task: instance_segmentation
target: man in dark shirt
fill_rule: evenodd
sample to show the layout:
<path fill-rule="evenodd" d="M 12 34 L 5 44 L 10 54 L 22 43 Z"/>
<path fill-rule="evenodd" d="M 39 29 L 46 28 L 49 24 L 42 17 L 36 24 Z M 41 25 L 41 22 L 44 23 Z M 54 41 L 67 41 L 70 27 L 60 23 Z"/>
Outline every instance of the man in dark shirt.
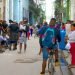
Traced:
<path fill-rule="evenodd" d="M 10 20 L 9 21 L 10 25 L 9 26 L 9 32 L 10 44 L 10 51 L 11 49 L 11 44 L 13 44 L 13 50 L 16 50 L 17 48 L 17 44 L 18 36 L 19 28 L 17 23 Z"/>

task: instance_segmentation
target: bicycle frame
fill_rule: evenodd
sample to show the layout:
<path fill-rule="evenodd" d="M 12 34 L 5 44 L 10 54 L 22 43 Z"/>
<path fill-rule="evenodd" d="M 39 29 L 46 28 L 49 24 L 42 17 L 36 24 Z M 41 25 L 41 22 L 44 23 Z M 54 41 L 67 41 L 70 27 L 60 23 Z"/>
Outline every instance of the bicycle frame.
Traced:
<path fill-rule="evenodd" d="M 54 62 L 54 57 L 53 59 L 54 52 L 52 50 L 49 55 L 48 66 L 49 75 L 54 75 L 55 70 L 53 62 Z"/>

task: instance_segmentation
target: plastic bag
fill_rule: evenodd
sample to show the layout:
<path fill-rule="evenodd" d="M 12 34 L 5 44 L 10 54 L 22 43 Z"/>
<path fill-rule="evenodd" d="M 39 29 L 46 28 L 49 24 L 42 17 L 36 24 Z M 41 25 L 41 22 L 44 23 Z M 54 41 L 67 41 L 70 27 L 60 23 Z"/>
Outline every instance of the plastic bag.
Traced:
<path fill-rule="evenodd" d="M 68 42 L 65 47 L 68 51 L 71 47 L 70 43 Z"/>

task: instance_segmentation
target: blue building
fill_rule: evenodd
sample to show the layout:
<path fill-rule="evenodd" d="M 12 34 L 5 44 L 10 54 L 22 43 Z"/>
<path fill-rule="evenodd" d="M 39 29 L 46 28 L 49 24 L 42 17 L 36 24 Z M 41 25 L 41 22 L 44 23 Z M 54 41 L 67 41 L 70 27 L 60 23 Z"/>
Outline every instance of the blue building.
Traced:
<path fill-rule="evenodd" d="M 8 21 L 10 19 L 15 21 L 18 22 L 22 21 L 24 18 L 28 18 L 29 20 L 29 0 L 6 0 L 6 21 Z"/>

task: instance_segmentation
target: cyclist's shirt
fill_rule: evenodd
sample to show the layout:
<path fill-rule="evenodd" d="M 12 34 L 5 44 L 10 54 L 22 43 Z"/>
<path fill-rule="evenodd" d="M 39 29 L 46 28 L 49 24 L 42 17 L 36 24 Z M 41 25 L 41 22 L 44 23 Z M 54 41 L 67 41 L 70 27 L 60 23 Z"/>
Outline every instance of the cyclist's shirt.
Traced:
<path fill-rule="evenodd" d="M 44 34 L 44 37 L 42 39 L 42 45 L 48 48 L 52 49 L 53 45 L 55 44 L 54 39 L 54 30 L 49 27 Z"/>
<path fill-rule="evenodd" d="M 55 41 L 56 45 L 58 40 L 59 43 L 61 40 L 60 31 L 61 30 L 57 28 L 55 24 L 54 26 L 52 25 L 49 27 L 55 30 L 54 31 Z"/>

